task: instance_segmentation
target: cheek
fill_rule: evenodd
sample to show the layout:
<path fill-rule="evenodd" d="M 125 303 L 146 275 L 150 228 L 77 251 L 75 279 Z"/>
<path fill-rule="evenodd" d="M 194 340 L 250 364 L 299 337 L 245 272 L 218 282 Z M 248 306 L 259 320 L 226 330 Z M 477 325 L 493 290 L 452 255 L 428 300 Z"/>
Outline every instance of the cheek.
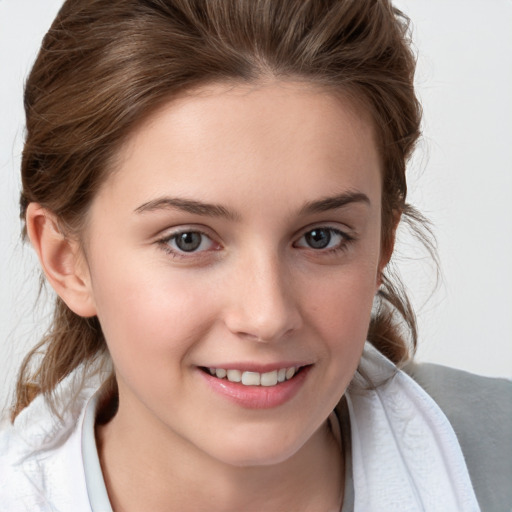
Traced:
<path fill-rule="evenodd" d="M 313 399 L 327 411 L 332 410 L 338 402 L 349 384 L 358 366 L 367 335 L 375 291 L 375 271 L 363 268 L 356 272 L 353 267 L 350 272 L 341 270 L 317 286 L 309 288 L 308 301 L 309 306 L 304 309 L 308 311 L 307 323 L 311 329 L 308 333 L 312 339 L 322 340 L 318 355 L 324 363 L 321 367 L 321 380 L 323 384 L 313 391 Z M 323 394 L 318 393 L 317 389 L 325 389 Z"/>
<path fill-rule="evenodd" d="M 309 294 L 310 306 L 310 316 L 308 320 L 309 324 L 314 326 L 315 334 L 318 338 L 323 340 L 323 357 L 329 362 L 325 368 L 325 379 L 331 392 L 326 394 L 326 398 L 335 397 L 335 402 L 341 397 L 355 372 L 367 337 L 376 285 L 376 279 L 375 272 L 369 269 L 364 269 L 360 272 L 339 273 Z M 329 401 L 328 406 L 333 405 Z"/>
<path fill-rule="evenodd" d="M 215 313 L 215 307 L 213 298 L 204 293 L 204 287 L 196 280 L 187 279 L 186 273 L 172 272 L 152 261 L 143 266 L 120 256 L 114 265 L 96 265 L 94 277 L 94 295 L 100 322 L 115 366 L 122 367 L 130 367 L 148 362 L 152 365 L 160 365 L 169 364 L 169 359 L 179 362 L 185 358 L 194 341 L 201 338 L 201 333 L 208 331 Z"/>
<path fill-rule="evenodd" d="M 367 293 L 362 293 L 360 283 L 356 283 L 352 286 L 346 282 L 340 282 L 339 284 L 326 287 L 316 297 L 312 296 L 315 305 L 311 308 L 311 313 L 314 317 L 313 323 L 322 338 L 328 341 L 330 351 L 347 353 L 353 347 L 356 352 L 366 339 L 374 297 L 373 288 L 368 287 Z"/>
<path fill-rule="evenodd" d="M 307 309 L 310 313 L 311 322 L 315 324 L 317 328 L 322 331 L 324 339 L 343 341 L 343 344 L 366 338 L 374 298 L 378 288 L 377 258 L 370 258 L 365 261 L 360 260 L 346 267 L 341 267 L 321 280 L 317 286 L 304 285 L 307 292 Z"/>

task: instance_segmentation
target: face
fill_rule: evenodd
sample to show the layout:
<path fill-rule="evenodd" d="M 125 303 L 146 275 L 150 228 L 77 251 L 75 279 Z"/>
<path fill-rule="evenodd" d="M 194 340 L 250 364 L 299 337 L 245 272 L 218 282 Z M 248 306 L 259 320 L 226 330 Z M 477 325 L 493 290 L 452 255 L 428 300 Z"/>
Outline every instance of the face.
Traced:
<path fill-rule="evenodd" d="M 314 87 L 291 83 L 274 83 L 253 87 L 215 85 L 169 103 L 136 130 L 119 154 L 117 167 L 97 195 L 89 212 L 85 241 L 90 293 L 114 363 L 120 392 L 119 417 L 130 416 L 132 428 L 150 432 L 224 462 L 237 465 L 261 465 L 283 461 L 305 448 L 338 402 L 357 367 L 365 339 L 382 260 L 380 247 L 381 169 L 370 118 L 347 101 Z"/>

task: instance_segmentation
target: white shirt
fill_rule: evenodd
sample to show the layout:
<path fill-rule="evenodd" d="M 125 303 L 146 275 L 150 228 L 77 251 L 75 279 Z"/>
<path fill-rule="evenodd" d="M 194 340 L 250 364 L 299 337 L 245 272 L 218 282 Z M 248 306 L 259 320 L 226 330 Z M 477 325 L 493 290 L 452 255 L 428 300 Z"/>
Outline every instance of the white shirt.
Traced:
<path fill-rule="evenodd" d="M 341 511 L 348 511 L 352 501 L 356 512 L 386 511 L 431 512 L 454 510 L 461 512 L 475 512 L 479 509 L 460 447 L 450 424 L 435 402 L 410 378 L 398 369 L 368 343 L 358 370 L 346 394 L 349 411 L 352 442 L 343 439 L 344 447 L 351 445 L 352 457 L 347 468 L 346 500 Z M 18 415 L 14 424 L 0 434 L 0 512 L 112 512 L 104 482 L 95 442 L 94 428 L 100 379 L 89 379 L 85 385 L 79 368 L 60 383 L 55 392 L 55 401 L 59 406 L 59 418 L 40 395 Z"/>

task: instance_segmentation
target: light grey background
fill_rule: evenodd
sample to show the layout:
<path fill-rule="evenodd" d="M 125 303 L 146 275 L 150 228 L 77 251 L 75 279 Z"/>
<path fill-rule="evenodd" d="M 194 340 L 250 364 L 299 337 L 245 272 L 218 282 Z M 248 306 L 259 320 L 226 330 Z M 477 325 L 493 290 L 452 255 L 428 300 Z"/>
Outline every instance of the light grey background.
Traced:
<path fill-rule="evenodd" d="M 396 0 L 396 4 L 412 18 L 418 61 L 417 85 L 424 107 L 424 136 L 410 169 L 410 199 L 433 221 L 439 244 L 443 281 L 432 296 L 435 273 L 425 256 L 407 234 L 402 234 L 397 261 L 413 298 L 419 315 L 420 335 L 418 358 L 469 370 L 481 374 L 512 377 L 512 159 L 512 1 L 505 0 Z M 0 409 L 12 391 L 13 380 L 22 355 L 38 340 L 48 320 L 48 294 L 43 294 L 37 306 L 38 272 L 34 256 L 28 246 L 23 248 L 19 238 L 18 201 L 19 185 L 18 170 L 23 137 L 22 85 L 44 34 L 63 0 L 0 0 L 0 255 Z"/>

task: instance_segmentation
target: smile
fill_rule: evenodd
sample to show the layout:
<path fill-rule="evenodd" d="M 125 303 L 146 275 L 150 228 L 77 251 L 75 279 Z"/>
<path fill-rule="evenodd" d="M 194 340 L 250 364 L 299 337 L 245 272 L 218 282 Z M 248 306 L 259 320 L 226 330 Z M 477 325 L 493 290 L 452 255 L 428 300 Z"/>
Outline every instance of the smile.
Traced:
<path fill-rule="evenodd" d="M 217 394 L 244 408 L 253 409 L 269 409 L 280 406 L 291 400 L 299 391 L 307 380 L 314 364 L 299 365 L 295 365 L 272 369 L 267 367 L 260 369 L 270 371 L 254 371 L 258 368 L 249 366 L 249 370 L 241 368 L 231 368 L 199 367 L 200 372 L 209 388 Z"/>
<path fill-rule="evenodd" d="M 286 367 L 263 373 L 251 371 L 244 371 L 236 369 L 210 368 L 206 369 L 211 375 L 219 379 L 224 379 L 234 383 L 239 383 L 246 386 L 257 386 L 270 387 L 290 380 L 300 371 L 301 367 Z"/>

